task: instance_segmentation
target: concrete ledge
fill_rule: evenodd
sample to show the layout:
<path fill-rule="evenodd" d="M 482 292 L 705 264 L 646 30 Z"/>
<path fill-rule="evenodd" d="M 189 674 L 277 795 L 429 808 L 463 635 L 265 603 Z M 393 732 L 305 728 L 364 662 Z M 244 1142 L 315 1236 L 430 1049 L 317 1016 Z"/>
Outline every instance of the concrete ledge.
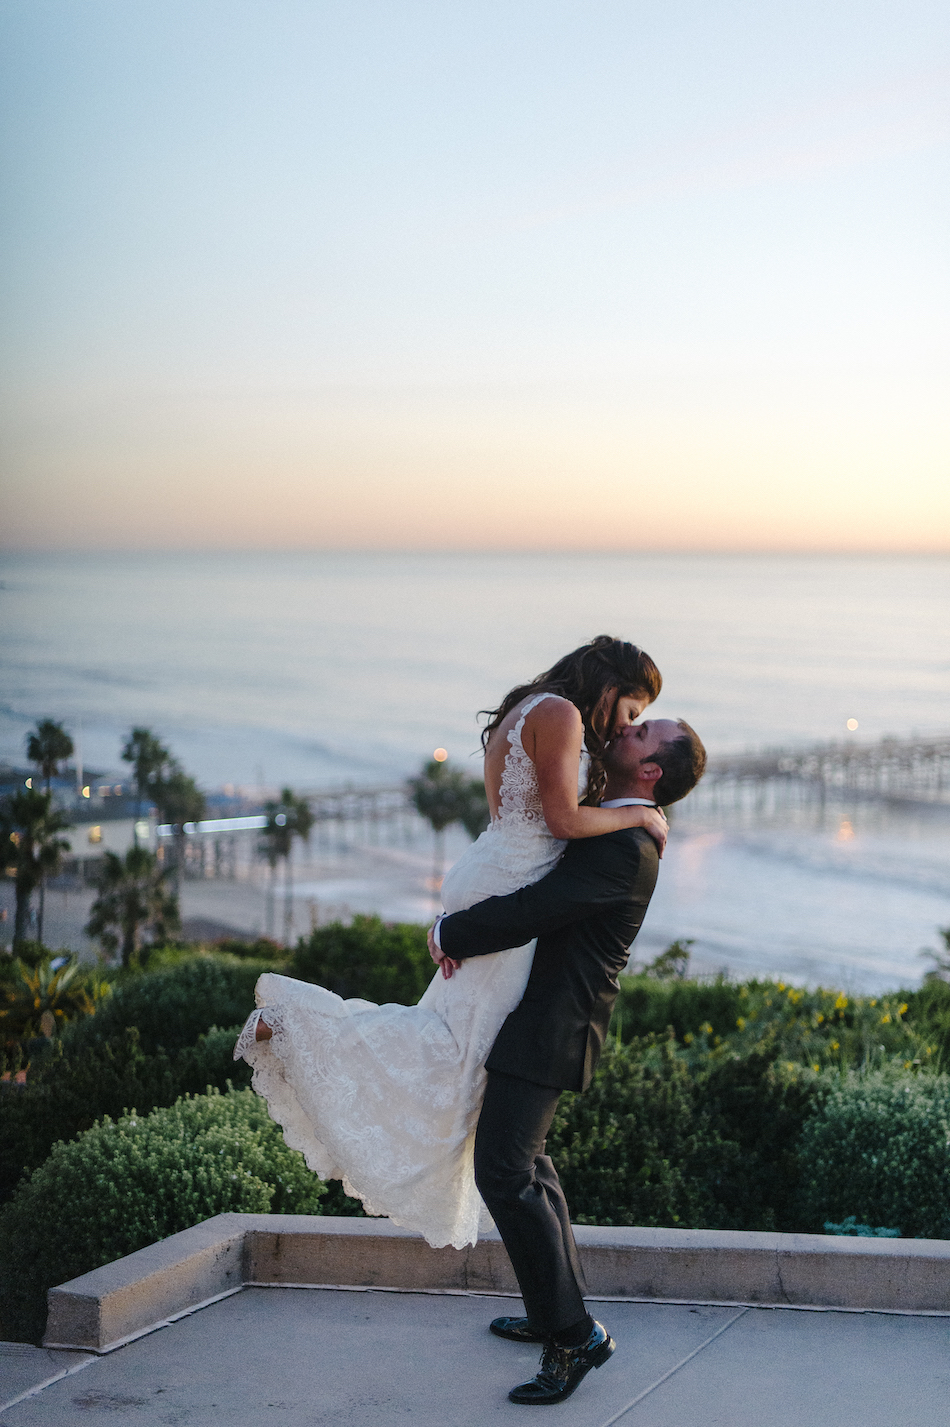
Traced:
<path fill-rule="evenodd" d="M 48 1291 L 49 1312 L 44 1345 L 105 1351 L 212 1297 L 243 1286 L 243 1250 L 248 1221 L 267 1217 L 225 1213 Z"/>
<path fill-rule="evenodd" d="M 517 1293 L 517 1285 L 498 1234 L 492 1232 L 467 1250 L 431 1249 L 420 1236 L 382 1220 L 280 1215 L 225 1214 L 50 1290 L 46 1345 L 104 1352 L 215 1298 L 250 1284 L 316 1285 L 501 1294 Z M 591 1298 L 751 1304 L 908 1312 L 950 1312 L 950 1241 L 871 1239 L 706 1230 L 577 1227 L 576 1234 Z"/>
<path fill-rule="evenodd" d="M 577 1227 L 576 1234 L 591 1296 L 873 1310 L 950 1312 L 950 1240 L 905 1240 L 707 1230 Z"/>
<path fill-rule="evenodd" d="M 394 1226 L 384 1219 L 245 1216 L 250 1220 L 245 1241 L 245 1282 L 273 1284 L 337 1284 L 355 1287 L 395 1287 L 414 1290 L 457 1290 L 490 1293 L 518 1293 L 518 1286 L 497 1231 L 479 1240 L 477 1245 L 461 1250 L 431 1248 L 419 1234 Z"/>

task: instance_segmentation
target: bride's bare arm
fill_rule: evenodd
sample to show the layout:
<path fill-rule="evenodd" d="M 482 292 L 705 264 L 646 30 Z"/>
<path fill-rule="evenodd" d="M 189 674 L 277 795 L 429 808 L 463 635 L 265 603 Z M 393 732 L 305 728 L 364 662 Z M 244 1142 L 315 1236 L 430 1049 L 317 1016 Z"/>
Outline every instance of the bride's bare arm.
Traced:
<path fill-rule="evenodd" d="M 628 806 L 612 809 L 578 806 L 577 773 L 583 742 L 583 721 L 577 708 L 565 700 L 548 699 L 539 704 L 526 718 L 522 741 L 526 751 L 533 760 L 546 824 L 553 836 L 563 839 L 587 838 L 630 827 L 643 827 L 656 841 L 662 856 L 668 830 L 665 820 L 658 810 L 643 806 Z"/>

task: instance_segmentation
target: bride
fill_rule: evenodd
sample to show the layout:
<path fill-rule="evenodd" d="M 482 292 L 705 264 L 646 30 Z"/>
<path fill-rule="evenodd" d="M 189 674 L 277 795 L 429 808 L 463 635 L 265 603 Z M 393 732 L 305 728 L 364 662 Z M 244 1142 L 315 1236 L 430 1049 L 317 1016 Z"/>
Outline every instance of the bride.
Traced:
<path fill-rule="evenodd" d="M 253 1067 L 253 1084 L 282 1128 L 286 1144 L 302 1152 L 309 1167 L 323 1179 L 341 1178 L 347 1193 L 360 1199 L 366 1211 L 422 1233 L 431 1245 L 461 1247 L 476 1242 L 484 1209 L 473 1179 L 474 1134 L 485 1086 L 484 1063 L 503 1022 L 521 1000 L 531 967 L 534 943 L 466 961 L 455 974 L 445 965 L 415 1006 L 377 1005 L 358 999 L 344 1000 L 324 988 L 272 973 L 261 975 L 256 988 L 257 1009 L 247 1021 L 234 1051 Z M 539 880 L 555 865 L 568 839 L 591 837 L 631 826 L 645 827 L 663 850 L 667 828 L 661 812 L 647 806 L 598 807 L 605 779 L 598 755 L 621 726 L 634 721 L 658 695 L 662 680 L 654 663 L 638 646 L 602 635 L 564 657 L 530 683 L 514 688 L 490 717 L 482 736 L 491 824 L 447 873 L 441 893 L 448 913 Z M 590 755 L 585 797 L 579 793 L 579 775 Z"/>

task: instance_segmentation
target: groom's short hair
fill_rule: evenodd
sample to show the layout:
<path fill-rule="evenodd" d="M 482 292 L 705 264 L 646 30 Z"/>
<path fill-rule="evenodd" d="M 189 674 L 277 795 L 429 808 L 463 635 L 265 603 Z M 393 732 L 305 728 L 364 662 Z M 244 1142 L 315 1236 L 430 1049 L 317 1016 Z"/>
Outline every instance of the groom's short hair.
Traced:
<path fill-rule="evenodd" d="M 667 806 L 682 799 L 694 788 L 704 773 L 706 765 L 706 751 L 696 732 L 683 720 L 677 720 L 682 735 L 663 744 L 647 761 L 657 764 L 662 770 L 662 776 L 654 786 L 654 799 L 659 806 Z"/>

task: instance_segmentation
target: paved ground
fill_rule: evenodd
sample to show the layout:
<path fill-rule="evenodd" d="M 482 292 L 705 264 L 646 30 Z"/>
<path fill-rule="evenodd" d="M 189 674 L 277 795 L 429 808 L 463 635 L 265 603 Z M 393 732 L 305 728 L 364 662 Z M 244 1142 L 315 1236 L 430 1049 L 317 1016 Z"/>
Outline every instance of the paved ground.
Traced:
<path fill-rule="evenodd" d="M 43 1380 L 71 1365 L 79 1370 L 0 1411 L 0 1427 L 93 1427 L 131 1423 L 149 1426 L 307 1427 L 473 1427 L 523 1420 L 526 1410 L 507 1403 L 507 1389 L 534 1372 L 536 1352 L 492 1337 L 485 1329 L 491 1316 L 517 1310 L 517 1301 L 472 1296 L 250 1288 L 101 1358 L 17 1348 L 0 1359 L 2 1402 Z M 601 1370 L 591 1373 L 558 1417 L 574 1427 L 861 1427 L 945 1427 L 950 1413 L 950 1319 L 893 1315 L 607 1303 L 592 1306 L 617 1339 L 618 1351 Z"/>

